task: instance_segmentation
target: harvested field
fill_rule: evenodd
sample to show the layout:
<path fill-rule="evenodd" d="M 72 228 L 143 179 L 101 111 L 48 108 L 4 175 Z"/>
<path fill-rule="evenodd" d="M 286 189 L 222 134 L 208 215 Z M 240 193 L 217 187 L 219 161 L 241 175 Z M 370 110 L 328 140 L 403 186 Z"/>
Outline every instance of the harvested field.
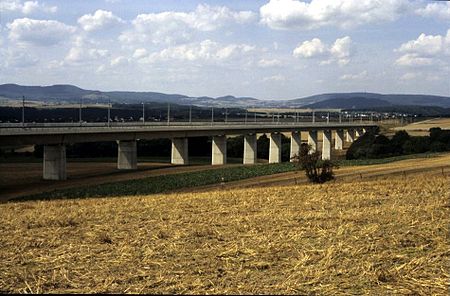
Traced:
<path fill-rule="evenodd" d="M 5 292 L 28 293 L 44 292 L 127 293 L 275 293 L 321 295 L 339 294 L 404 295 L 448 295 L 449 281 L 450 252 L 448 227 L 450 222 L 450 179 L 439 174 L 425 173 L 417 176 L 345 183 L 215 191 L 193 194 L 178 194 L 74 200 L 36 201 L 1 204 L 0 235 L 0 291 Z"/>
<path fill-rule="evenodd" d="M 439 127 L 443 129 L 450 129 L 450 118 L 435 118 L 414 123 L 404 126 L 394 128 L 395 131 L 402 130 L 403 130 L 407 131 L 410 135 L 415 136 L 422 136 L 429 135 L 429 130 L 430 128 Z"/>

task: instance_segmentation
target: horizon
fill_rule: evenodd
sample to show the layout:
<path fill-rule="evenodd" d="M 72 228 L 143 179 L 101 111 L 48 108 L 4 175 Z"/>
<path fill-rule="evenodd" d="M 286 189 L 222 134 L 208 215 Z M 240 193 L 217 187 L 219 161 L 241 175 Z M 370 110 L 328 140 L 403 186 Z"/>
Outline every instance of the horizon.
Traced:
<path fill-rule="evenodd" d="M 119 0 L 79 2 L 48 0 L 40 1 L 5 0 L 1 3 L 2 17 L 0 25 L 0 82 L 24 85 L 75 85 L 81 88 L 108 91 L 157 92 L 168 94 L 181 94 L 191 97 L 209 96 L 214 98 L 231 94 L 237 97 L 250 97 L 262 100 L 289 100 L 330 93 L 364 93 L 450 96 L 450 3 L 446 1 L 404 0 L 370 2 L 317 0 L 307 1 L 292 0 L 224 1 L 137 1 L 132 4 Z"/>
<path fill-rule="evenodd" d="M 302 99 L 306 99 L 310 97 L 325 95 L 338 94 L 370 94 L 383 95 L 390 96 L 388 95 L 417 96 L 434 96 L 439 97 L 450 98 L 450 95 L 439 95 L 423 93 L 388 93 L 376 92 L 354 91 L 349 91 L 347 92 L 330 92 L 318 93 L 301 97 L 294 98 L 280 99 L 262 99 L 254 97 L 238 96 L 239 95 L 227 94 L 221 95 L 216 97 L 207 95 L 194 96 L 191 97 L 211 97 L 209 98 L 218 99 L 216 98 L 231 96 L 237 98 L 250 98 L 259 100 L 264 101 L 286 101 Z M 64 86 L 71 86 L 79 88 L 84 90 L 104 92 L 133 92 L 140 93 L 138 92 L 159 93 L 169 95 L 179 95 L 189 97 L 191 96 L 186 95 L 182 93 L 165 93 L 158 91 L 153 91 L 151 90 L 147 91 L 125 90 L 110 90 L 90 89 L 84 88 L 77 85 L 69 84 L 65 83 L 61 84 L 43 85 L 22 85 L 14 83 L 4 83 L 0 85 L 15 85 L 23 87 L 41 87 Z"/>

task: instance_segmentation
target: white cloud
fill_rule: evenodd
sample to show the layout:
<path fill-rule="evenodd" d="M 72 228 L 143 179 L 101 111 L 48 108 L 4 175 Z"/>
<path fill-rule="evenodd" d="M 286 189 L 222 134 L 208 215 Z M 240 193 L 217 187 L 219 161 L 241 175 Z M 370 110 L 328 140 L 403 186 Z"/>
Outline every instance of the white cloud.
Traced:
<path fill-rule="evenodd" d="M 436 62 L 433 58 L 421 57 L 420 55 L 416 54 L 405 54 L 396 60 L 396 65 L 403 66 L 427 66 L 432 65 Z"/>
<path fill-rule="evenodd" d="M 42 46 L 48 46 L 57 44 L 68 38 L 71 34 L 75 32 L 75 27 L 53 20 L 38 20 L 26 18 L 19 19 L 15 19 L 12 23 L 8 23 L 7 26 L 9 30 L 9 39 L 18 42 Z"/>
<path fill-rule="evenodd" d="M 111 60 L 110 65 L 114 67 L 118 66 L 125 65 L 128 63 L 128 59 L 127 58 L 123 56 L 118 56 L 120 57 L 117 57 Z"/>
<path fill-rule="evenodd" d="M 446 36 L 442 35 L 426 35 L 423 33 L 415 40 L 411 40 L 403 44 L 397 49 L 394 51 L 404 54 L 396 60 L 395 64 L 401 66 L 427 66 L 432 65 L 447 64 L 449 63 L 450 49 L 450 30 L 448 30 Z"/>
<path fill-rule="evenodd" d="M 276 59 L 260 59 L 258 62 L 258 66 L 262 68 L 273 67 L 281 66 L 282 64 L 282 62 L 280 60 Z"/>
<path fill-rule="evenodd" d="M 314 29 L 326 26 L 337 26 L 343 28 L 349 28 L 372 23 L 389 22 L 395 20 L 410 10 L 412 4 L 406 0 L 380 0 L 376 1 L 366 0 L 313 0 L 309 2 L 294 0 L 270 0 L 267 4 L 263 5 L 260 9 L 261 22 L 273 29 L 298 29 L 305 30 Z"/>
<path fill-rule="evenodd" d="M 418 77 L 419 77 L 418 73 L 411 72 L 407 72 L 409 73 L 406 73 L 400 77 L 400 80 L 405 81 L 416 79 Z"/>
<path fill-rule="evenodd" d="M 348 36 L 341 38 L 337 39 L 331 48 L 330 51 L 332 58 L 330 59 L 331 61 L 335 60 L 341 65 L 345 65 L 349 63 L 350 61 L 350 57 L 352 54 L 352 42 L 350 37 Z"/>
<path fill-rule="evenodd" d="M 286 77 L 280 74 L 272 76 L 268 77 L 264 77 L 263 79 L 263 82 L 277 82 L 286 81 Z"/>
<path fill-rule="evenodd" d="M 98 10 L 93 14 L 88 14 L 81 16 L 78 20 L 78 22 L 85 31 L 93 31 L 102 29 L 107 27 L 111 27 L 125 22 L 122 19 L 114 15 L 112 12 L 103 10 Z"/>
<path fill-rule="evenodd" d="M 353 53 L 352 42 L 350 36 L 344 36 L 346 37 L 336 39 L 333 45 L 329 46 L 325 44 L 319 39 L 315 38 L 310 41 L 305 41 L 293 50 L 293 55 L 294 57 L 310 59 L 311 58 L 322 58 L 321 64 L 329 64 L 335 62 L 342 66 L 348 64 Z"/>
<path fill-rule="evenodd" d="M 144 42 L 149 41 L 155 43 L 177 43 L 181 41 L 189 40 L 195 31 L 209 32 L 231 24 L 241 24 L 250 22 L 256 19 L 256 14 L 250 11 L 233 11 L 226 7 L 215 7 L 207 5 L 198 5 L 194 11 L 190 12 L 178 12 L 170 11 L 158 13 L 140 14 L 133 20 L 133 30 L 125 32 L 119 37 L 122 42 L 133 43 L 137 41 Z"/>
<path fill-rule="evenodd" d="M 362 80 L 368 77 L 368 74 L 366 70 L 365 70 L 361 72 L 356 74 L 345 74 L 340 77 L 340 80 L 349 81 L 358 80 Z"/>
<path fill-rule="evenodd" d="M 66 65 L 79 65 L 88 64 L 94 62 L 101 62 L 103 58 L 109 57 L 109 50 L 97 48 L 97 44 L 92 41 L 85 38 L 81 36 L 76 36 L 73 41 L 72 46 L 67 54 L 64 59 L 63 63 Z"/>
<path fill-rule="evenodd" d="M 0 62 L 0 66 L 2 63 L 5 68 L 7 67 L 18 68 L 23 68 L 30 67 L 35 65 L 39 62 L 39 58 L 35 56 L 31 53 L 26 50 L 14 48 L 9 48 L 2 51 L 2 56 L 3 62 L 4 63 Z"/>
<path fill-rule="evenodd" d="M 20 12 L 24 14 L 30 14 L 41 11 L 42 12 L 50 13 L 54 13 L 58 10 L 56 6 L 49 6 L 44 3 L 40 3 L 37 1 L 25 1 L 25 2 L 17 0 L 3 0 L 1 1 L 0 2 L 0 11 L 5 11 Z"/>
<path fill-rule="evenodd" d="M 429 35 L 425 35 L 423 32 L 416 40 L 412 40 L 405 43 L 401 45 L 401 46 L 398 50 L 399 52 L 410 53 L 417 53 L 423 55 L 428 55 L 432 56 L 436 54 L 441 52 L 443 48 L 443 40 L 446 36 L 436 35 L 437 36 Z"/>
<path fill-rule="evenodd" d="M 305 41 L 300 45 L 298 47 L 294 49 L 293 53 L 294 57 L 312 58 L 314 57 L 323 56 L 324 54 L 329 52 L 325 45 L 320 39 L 316 38 L 315 38 L 310 41 Z"/>
<path fill-rule="evenodd" d="M 152 53 L 143 58 L 145 53 L 142 49 L 134 52 L 133 57 L 140 59 L 141 62 L 150 63 L 161 61 L 188 61 L 192 62 L 196 61 L 209 62 L 222 62 L 245 57 L 245 55 L 257 50 L 254 46 L 243 44 L 230 44 L 225 46 L 210 40 L 205 40 L 199 43 L 193 43 L 169 47 L 157 52 Z"/>
<path fill-rule="evenodd" d="M 148 54 L 147 50 L 144 48 L 139 48 L 135 50 L 133 54 L 133 58 L 138 59 L 146 57 Z"/>
<path fill-rule="evenodd" d="M 104 49 L 94 49 L 96 48 L 87 49 L 80 47 L 72 47 L 69 51 L 64 60 L 64 61 L 69 63 L 72 64 L 79 64 L 84 63 L 104 57 L 108 54 L 108 50 Z"/>
<path fill-rule="evenodd" d="M 437 18 L 449 21 L 450 19 L 450 2 L 445 2 L 447 3 L 430 3 L 423 7 L 416 9 L 415 13 L 424 17 Z"/>

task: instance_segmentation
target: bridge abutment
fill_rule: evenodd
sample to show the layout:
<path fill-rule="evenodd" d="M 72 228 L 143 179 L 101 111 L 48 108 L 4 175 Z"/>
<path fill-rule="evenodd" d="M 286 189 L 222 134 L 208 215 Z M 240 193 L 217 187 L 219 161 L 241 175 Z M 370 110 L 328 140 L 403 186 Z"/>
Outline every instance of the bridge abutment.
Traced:
<path fill-rule="evenodd" d="M 43 164 L 43 179 L 48 180 L 65 180 L 67 176 L 66 175 L 66 149 L 65 145 L 44 145 Z"/>
<path fill-rule="evenodd" d="M 221 165 L 226 164 L 227 150 L 227 139 L 225 135 L 220 135 L 222 136 L 213 136 L 212 141 L 212 165 Z"/>
<path fill-rule="evenodd" d="M 118 141 L 118 153 L 117 166 L 119 170 L 132 170 L 137 169 L 137 142 L 135 141 Z"/>
<path fill-rule="evenodd" d="M 257 161 L 257 135 L 255 134 L 246 134 L 248 135 L 244 135 L 244 147 L 243 164 L 255 164 Z"/>
<path fill-rule="evenodd" d="M 280 163 L 281 161 L 281 134 L 279 133 L 271 133 L 270 136 L 269 156 L 269 163 Z"/>

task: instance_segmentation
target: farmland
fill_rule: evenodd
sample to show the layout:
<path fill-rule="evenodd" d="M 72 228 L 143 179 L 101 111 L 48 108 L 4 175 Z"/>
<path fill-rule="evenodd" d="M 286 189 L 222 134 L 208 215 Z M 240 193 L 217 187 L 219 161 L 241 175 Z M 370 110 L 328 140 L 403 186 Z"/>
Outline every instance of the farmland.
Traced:
<path fill-rule="evenodd" d="M 327 184 L 210 191 L 203 193 L 44 201 L 32 201 L 2 204 L 0 222 L 1 233 L 0 242 L 0 284 L 2 292 L 33 293 L 39 292 L 174 293 L 228 293 L 357 294 L 444 295 L 448 292 L 450 253 L 448 242 L 448 226 L 450 222 L 450 199 L 449 177 L 436 173 L 422 173 L 405 178 L 401 176 L 384 179 Z"/>
<path fill-rule="evenodd" d="M 434 118 L 436 119 L 432 119 L 421 121 L 404 126 L 394 128 L 394 130 L 398 131 L 399 130 L 403 130 L 407 131 L 410 135 L 416 136 L 420 136 L 427 135 L 430 133 L 428 132 L 430 128 L 439 127 L 443 129 L 450 129 L 450 118 Z"/>
<path fill-rule="evenodd" d="M 125 195 L 150 194 L 180 190 L 202 186 L 213 189 L 218 186 L 230 187 L 239 184 L 252 184 L 256 186 L 266 183 L 280 182 L 282 183 L 303 182 L 307 180 L 297 173 L 294 165 L 290 163 L 270 164 L 260 164 L 256 166 L 247 166 L 232 164 L 221 166 L 196 165 L 190 166 L 172 166 L 166 163 L 142 163 L 139 170 L 126 172 L 117 171 L 115 162 L 70 162 L 67 167 L 71 179 L 61 182 L 50 182 L 41 179 L 42 169 L 41 164 L 37 163 L 0 163 L 0 200 L 5 200 L 22 197 L 33 198 L 64 198 Z M 355 160 L 341 160 L 337 162 L 342 168 L 336 171 L 339 179 L 344 176 L 350 177 L 360 177 L 360 173 L 366 171 L 378 171 L 382 173 L 389 167 L 382 164 L 395 162 L 392 166 L 402 167 L 407 170 L 419 168 L 426 170 L 433 168 L 440 169 L 441 164 L 450 163 L 450 155 L 434 153 L 402 156 L 383 159 Z M 393 171 L 390 169 L 388 173 L 398 173 L 398 169 Z"/>

